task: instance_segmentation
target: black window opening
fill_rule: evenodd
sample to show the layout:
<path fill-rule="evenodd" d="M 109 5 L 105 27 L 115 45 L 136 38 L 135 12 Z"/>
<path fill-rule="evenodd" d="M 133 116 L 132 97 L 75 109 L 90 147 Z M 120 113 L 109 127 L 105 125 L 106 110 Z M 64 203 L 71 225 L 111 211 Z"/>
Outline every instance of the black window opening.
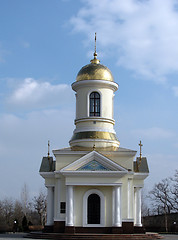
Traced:
<path fill-rule="evenodd" d="M 100 224 L 100 207 L 101 209 L 100 197 L 96 194 L 91 194 L 88 198 L 88 203 L 87 216 L 87 220 L 88 224 Z"/>
<path fill-rule="evenodd" d="M 66 213 L 66 202 L 61 202 L 60 205 L 60 213 Z"/>
<path fill-rule="evenodd" d="M 100 94 L 97 92 L 92 92 L 90 95 L 90 116 L 100 116 Z"/>

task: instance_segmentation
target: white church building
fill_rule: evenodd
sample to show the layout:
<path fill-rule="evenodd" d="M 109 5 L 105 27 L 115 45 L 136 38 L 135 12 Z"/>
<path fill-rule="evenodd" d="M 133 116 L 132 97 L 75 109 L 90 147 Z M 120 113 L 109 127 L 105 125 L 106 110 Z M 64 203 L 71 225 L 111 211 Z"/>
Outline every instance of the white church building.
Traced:
<path fill-rule="evenodd" d="M 76 112 L 75 127 L 71 140 L 69 141 L 70 147 L 61 149 L 53 150 L 54 157 L 43 157 L 40 169 L 40 174 L 45 180 L 45 185 L 47 189 L 47 222 L 45 228 L 52 232 L 81 233 L 141 233 L 143 230 L 141 219 L 141 190 L 144 185 L 144 180 L 148 175 L 149 172 L 146 158 L 141 156 L 136 158 L 136 151 L 120 147 L 120 143 L 116 136 L 114 128 L 115 121 L 113 116 L 114 98 L 114 93 L 118 90 L 118 85 L 114 80 L 111 71 L 98 60 L 96 50 L 90 64 L 81 68 L 74 83 L 72 83 L 72 88 L 75 92 L 76 98 Z"/>

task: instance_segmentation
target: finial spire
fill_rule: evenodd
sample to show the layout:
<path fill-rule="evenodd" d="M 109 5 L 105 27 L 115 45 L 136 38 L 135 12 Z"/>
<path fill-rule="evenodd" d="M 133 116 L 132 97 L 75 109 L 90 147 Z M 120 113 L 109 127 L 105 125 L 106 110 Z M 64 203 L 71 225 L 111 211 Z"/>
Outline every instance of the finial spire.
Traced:
<path fill-rule="evenodd" d="M 139 144 L 138 144 L 140 147 L 140 156 L 138 161 L 137 162 L 137 170 L 138 172 L 141 164 L 142 158 L 142 148 L 143 144 L 141 143 L 141 139 Z"/>
<path fill-rule="evenodd" d="M 94 55 L 95 57 L 95 53 L 97 57 L 96 48 L 96 31 L 95 33 L 95 49 Z"/>
<path fill-rule="evenodd" d="M 100 61 L 97 59 L 96 44 L 96 31 L 95 34 L 95 50 L 93 56 L 94 54 L 94 60 L 93 58 L 90 62 L 92 63 L 99 64 Z"/>
<path fill-rule="evenodd" d="M 48 160 L 50 157 L 50 141 L 48 139 Z"/>
<path fill-rule="evenodd" d="M 140 147 L 140 160 L 142 157 L 142 148 L 143 144 L 141 143 L 141 139 L 139 144 L 138 144 Z"/>

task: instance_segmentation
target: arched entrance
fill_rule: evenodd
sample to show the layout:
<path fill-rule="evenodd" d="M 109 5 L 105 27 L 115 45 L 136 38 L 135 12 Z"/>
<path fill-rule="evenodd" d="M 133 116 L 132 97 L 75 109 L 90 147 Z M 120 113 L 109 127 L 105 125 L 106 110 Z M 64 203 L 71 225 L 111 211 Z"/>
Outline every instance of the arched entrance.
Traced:
<path fill-rule="evenodd" d="M 103 194 L 100 190 L 96 189 L 90 189 L 84 194 L 83 199 L 83 226 L 86 227 L 104 227 L 105 225 L 105 198 Z"/>
<path fill-rule="evenodd" d="M 101 201 L 99 195 L 98 195 L 94 193 L 95 194 L 90 194 L 88 197 L 88 202 L 87 206 L 88 204 L 87 213 L 87 223 L 90 224 L 100 224 L 100 217 Z"/>

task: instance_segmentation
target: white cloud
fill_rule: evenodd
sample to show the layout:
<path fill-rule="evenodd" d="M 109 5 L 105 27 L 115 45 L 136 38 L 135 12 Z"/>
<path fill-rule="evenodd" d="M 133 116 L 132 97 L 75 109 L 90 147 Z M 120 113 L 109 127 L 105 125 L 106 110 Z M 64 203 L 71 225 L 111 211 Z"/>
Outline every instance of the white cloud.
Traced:
<path fill-rule="evenodd" d="M 175 86 L 172 88 L 175 96 L 178 97 L 178 86 Z"/>
<path fill-rule="evenodd" d="M 97 32 L 98 36 L 97 40 L 99 48 L 103 51 L 106 51 L 106 46 L 110 52 L 112 49 L 119 65 L 131 70 L 144 77 L 160 82 L 165 81 L 167 75 L 178 71 L 178 50 L 177 46 L 178 38 L 178 19 L 177 2 L 174 0 L 142 0 L 144 1 L 134 0 L 121 1 L 115 0 L 104 0 L 100 1 L 90 0 L 83 1 L 83 7 L 78 12 L 76 16 L 72 17 L 70 21 L 73 27 L 73 30 L 77 32 L 82 32 L 86 34 L 88 39 L 94 39 L 94 32 Z"/>
<path fill-rule="evenodd" d="M 8 106 L 23 109 L 29 110 L 30 109 L 42 108 L 53 107 L 58 107 L 63 103 L 70 103 L 72 100 L 73 94 L 70 86 L 66 84 L 62 84 L 54 85 L 48 82 L 39 82 L 36 80 L 32 78 L 26 78 L 13 92 L 9 97 L 7 100 Z"/>
<path fill-rule="evenodd" d="M 139 136 L 142 138 L 145 137 L 149 139 L 165 139 L 170 138 L 176 135 L 172 132 L 173 131 L 163 129 L 158 127 L 151 127 L 153 128 L 143 129 L 138 129 L 132 130 L 132 134 Z"/>

